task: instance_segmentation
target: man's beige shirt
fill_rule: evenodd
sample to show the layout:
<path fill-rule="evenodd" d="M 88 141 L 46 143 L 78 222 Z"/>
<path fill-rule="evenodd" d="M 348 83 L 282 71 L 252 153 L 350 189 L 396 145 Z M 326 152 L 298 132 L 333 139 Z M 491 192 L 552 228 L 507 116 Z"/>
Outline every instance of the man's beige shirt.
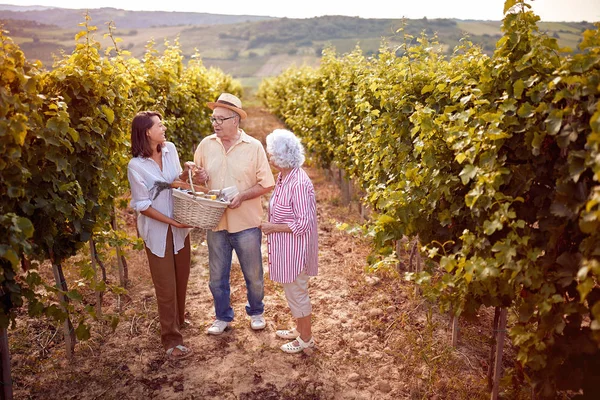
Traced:
<path fill-rule="evenodd" d="M 258 184 L 264 188 L 273 187 L 275 182 L 264 148 L 260 141 L 248 135 L 240 129 L 241 135 L 237 142 L 226 152 L 221 140 L 214 134 L 203 139 L 196 150 L 194 156 L 194 161 L 196 165 L 205 169 L 209 177 L 208 188 L 212 190 L 235 186 L 241 192 Z M 232 233 L 259 226 L 262 222 L 263 210 L 260 196 L 243 202 L 240 207 L 233 209 L 227 208 L 223 216 L 214 231 L 225 230 Z"/>

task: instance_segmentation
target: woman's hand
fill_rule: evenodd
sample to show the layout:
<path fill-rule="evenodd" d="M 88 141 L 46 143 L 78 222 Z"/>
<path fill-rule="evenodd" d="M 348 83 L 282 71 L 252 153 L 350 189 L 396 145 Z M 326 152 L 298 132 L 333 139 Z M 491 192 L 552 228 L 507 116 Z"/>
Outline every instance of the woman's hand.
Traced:
<path fill-rule="evenodd" d="M 263 233 L 268 235 L 269 234 L 274 232 L 273 227 L 274 229 L 274 224 L 273 224 L 269 222 L 263 222 L 259 227 Z"/>
<path fill-rule="evenodd" d="M 184 224 L 174 220 L 174 221 L 171 225 L 177 228 L 193 228 L 195 227 L 187 224 Z"/>
<path fill-rule="evenodd" d="M 187 173 L 187 171 L 191 169 L 193 173 L 196 168 L 197 168 L 194 162 L 192 161 L 186 161 L 184 164 L 184 172 Z"/>
<path fill-rule="evenodd" d="M 287 224 L 279 224 L 268 222 L 263 222 L 259 227 L 262 231 L 264 233 L 268 235 L 277 232 L 291 232 L 291 230 Z"/>
<path fill-rule="evenodd" d="M 271 234 L 276 232 L 289 233 L 293 233 L 289 226 L 287 224 L 283 223 L 279 223 L 263 222 L 259 227 L 264 234 Z"/>
<path fill-rule="evenodd" d="M 173 219 L 168 217 L 157 210 L 150 206 L 145 210 L 140 213 L 148 217 L 164 223 L 168 225 L 171 225 L 177 228 L 193 228 L 193 226 L 181 223 Z"/>
<path fill-rule="evenodd" d="M 190 169 L 192 172 L 192 176 L 193 176 L 196 169 L 194 162 L 190 161 L 188 161 L 184 163 L 183 171 L 182 172 L 178 177 L 178 179 L 186 182 L 188 181 L 189 173 Z"/>

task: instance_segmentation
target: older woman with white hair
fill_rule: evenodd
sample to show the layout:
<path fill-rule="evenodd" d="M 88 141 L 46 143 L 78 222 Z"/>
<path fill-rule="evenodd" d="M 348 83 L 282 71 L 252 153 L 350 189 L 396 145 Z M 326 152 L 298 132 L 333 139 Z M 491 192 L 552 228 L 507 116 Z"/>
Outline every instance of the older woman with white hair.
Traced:
<path fill-rule="evenodd" d="M 306 172 L 301 168 L 305 159 L 303 146 L 300 141 L 292 132 L 282 129 L 276 129 L 266 137 L 268 158 L 270 162 L 279 172 L 275 188 L 270 200 L 268 216 L 270 221 L 261 224 L 261 231 L 267 235 L 270 280 L 282 283 L 286 298 L 292 315 L 296 320 L 296 327 L 288 330 L 277 330 L 276 335 L 282 339 L 296 339 L 280 347 L 283 351 L 289 353 L 298 353 L 315 346 L 311 328 L 311 318 L 312 308 L 308 292 L 309 276 L 317 276 L 318 264 L 318 249 L 316 203 L 314 187 Z"/>

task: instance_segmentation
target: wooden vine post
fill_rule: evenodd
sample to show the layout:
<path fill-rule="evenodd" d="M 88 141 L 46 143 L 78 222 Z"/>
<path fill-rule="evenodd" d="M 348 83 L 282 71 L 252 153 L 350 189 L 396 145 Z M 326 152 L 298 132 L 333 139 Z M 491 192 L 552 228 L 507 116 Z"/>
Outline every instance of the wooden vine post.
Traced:
<path fill-rule="evenodd" d="M 10 355 L 8 342 L 7 329 L 2 327 L 0 330 L 0 338 L 1 368 L 2 389 L 0 391 L 0 400 L 12 400 L 13 398 L 12 379 L 11 374 L 10 359 Z"/>
<path fill-rule="evenodd" d="M 421 258 L 419 250 L 419 238 L 417 234 L 414 239 L 412 244 L 411 249 L 409 260 L 409 270 L 417 275 L 421 270 Z M 414 291 L 415 295 L 420 295 L 421 291 L 420 286 L 416 283 Z"/>
<path fill-rule="evenodd" d="M 487 378 L 488 386 L 488 390 L 493 391 L 493 378 L 495 359 L 495 351 L 496 347 L 498 330 L 498 326 L 500 315 L 500 308 L 495 306 L 494 311 L 494 318 L 492 326 L 492 334 L 490 348 L 490 353 L 488 363 Z"/>
<path fill-rule="evenodd" d="M 403 241 L 400 239 L 395 241 L 395 245 L 394 246 L 398 260 L 396 267 L 397 271 L 400 273 L 404 270 L 403 265 L 401 261 L 400 260 L 400 254 L 402 254 L 403 250 Z"/>
<path fill-rule="evenodd" d="M 341 200 L 343 205 L 346 206 L 350 205 L 351 199 L 351 193 L 350 182 L 344 169 L 340 167 L 339 172 L 340 170 L 340 182 L 341 196 Z"/>
<path fill-rule="evenodd" d="M 92 268 L 94 272 L 94 278 L 97 285 L 98 279 L 98 275 L 96 261 L 96 257 L 97 257 L 96 253 L 95 244 L 92 236 L 89 241 L 90 253 L 91 262 Z M 102 301 L 103 297 L 102 295 L 102 291 L 99 291 L 97 287 L 95 290 L 96 300 L 96 315 L 99 319 L 102 315 Z"/>
<path fill-rule="evenodd" d="M 500 310 L 498 324 L 497 328 L 495 331 L 497 339 L 495 349 L 495 357 L 493 378 L 492 383 L 491 400 L 498 400 L 500 378 L 502 374 L 502 358 L 503 354 L 504 340 L 506 332 L 507 314 L 507 308 L 501 308 Z"/>
<path fill-rule="evenodd" d="M 452 311 L 450 323 L 451 335 L 451 342 L 453 347 L 455 347 L 458 345 L 459 333 L 459 317 L 453 312 Z"/>
<path fill-rule="evenodd" d="M 75 334 L 66 305 L 69 301 L 67 296 L 65 294 L 68 290 L 61 265 L 52 260 L 52 268 L 56 284 L 56 287 L 62 292 L 58 292 L 58 300 L 59 300 L 61 309 L 65 312 L 66 316 L 64 323 L 63 322 L 64 337 L 66 349 L 66 355 L 69 360 L 73 357 L 76 340 Z"/>
<path fill-rule="evenodd" d="M 117 244 L 116 249 L 116 253 L 118 264 L 119 283 L 123 288 L 127 288 L 128 276 L 128 270 L 123 251 L 122 252 L 121 246 Z M 113 207 L 111 219 L 112 230 L 117 231 L 118 229 L 118 225 L 116 219 L 116 211 Z"/>

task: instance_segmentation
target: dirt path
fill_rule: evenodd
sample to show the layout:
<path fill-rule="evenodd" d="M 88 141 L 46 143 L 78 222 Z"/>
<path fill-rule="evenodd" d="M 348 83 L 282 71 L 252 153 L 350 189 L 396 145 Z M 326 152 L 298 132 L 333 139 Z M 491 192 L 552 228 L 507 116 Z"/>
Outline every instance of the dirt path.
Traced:
<path fill-rule="evenodd" d="M 319 225 L 319 276 L 311 279 L 309 288 L 313 306 L 313 331 L 318 349 L 309 354 L 289 355 L 278 349 L 285 341 L 275 338 L 274 330 L 290 327 L 292 321 L 281 287 L 270 281 L 265 270 L 265 297 L 267 328 L 258 332 L 251 330 L 244 309 L 246 293 L 239 265 L 235 262 L 232 272 L 232 303 L 236 316 L 230 328 L 220 336 L 209 336 L 204 332 L 214 318 L 212 297 L 208 288 L 208 263 L 203 231 L 192 231 L 193 260 L 188 299 L 188 311 L 192 325 L 184 330 L 184 338 L 195 354 L 186 360 L 166 362 L 159 341 L 156 305 L 143 252 L 131 252 L 128 257 L 132 282 L 120 323 L 113 334 L 107 326 L 94 327 L 93 340 L 78 344 L 75 359 L 70 364 L 62 359 L 60 342 L 42 357 L 37 346 L 30 352 L 14 350 L 13 371 L 16 398 L 47 399 L 424 399 L 485 398 L 484 373 L 487 352 L 481 326 L 465 324 L 461 333 L 468 345 L 457 352 L 450 349 L 447 321 L 427 306 L 424 300 L 413 295 L 412 286 L 397 278 L 393 270 L 367 274 L 365 270 L 369 244 L 364 238 L 353 236 L 335 227 L 338 222 L 358 223 L 357 216 L 349 215 L 348 208 L 339 205 L 340 194 L 335 185 L 325 179 L 323 172 L 308 165 L 307 170 L 316 188 Z M 249 119 L 244 126 L 246 131 L 261 139 L 281 123 L 262 109 L 249 109 Z M 108 297 L 106 307 L 116 306 Z"/>

